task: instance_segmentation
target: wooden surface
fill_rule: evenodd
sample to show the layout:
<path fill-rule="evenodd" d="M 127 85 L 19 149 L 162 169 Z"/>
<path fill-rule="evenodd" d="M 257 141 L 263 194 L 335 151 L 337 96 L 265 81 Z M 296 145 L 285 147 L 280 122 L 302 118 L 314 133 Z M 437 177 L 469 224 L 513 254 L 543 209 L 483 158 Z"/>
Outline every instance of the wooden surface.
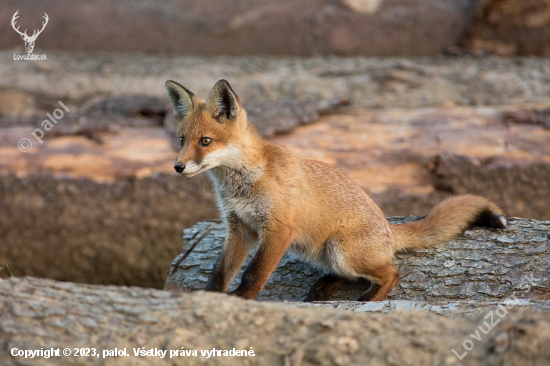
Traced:
<path fill-rule="evenodd" d="M 536 299 L 550 299 L 550 221 L 541 221 L 511 218 L 507 230 L 490 230 L 479 228 L 468 230 L 465 235 L 434 249 L 413 251 L 396 255 L 395 264 L 402 277 L 397 287 L 389 295 L 387 299 L 419 301 L 448 301 L 471 300 L 497 301 L 516 295 L 523 298 Z M 206 221 L 184 231 L 185 250 L 173 261 L 173 267 L 190 248 L 195 246 L 168 276 L 165 289 L 176 292 L 186 292 L 200 290 L 205 287 L 209 274 L 224 242 L 225 230 L 221 221 Z M 317 269 L 287 253 L 259 295 L 259 299 L 275 301 L 301 301 L 311 286 L 322 274 Z M 369 287 L 368 281 L 360 281 L 352 286 L 348 286 L 335 295 L 336 300 L 354 300 Z M 526 276 L 534 282 L 526 292 Z M 230 288 L 235 288 L 240 282 L 240 275 Z M 394 218 L 391 222 L 399 222 L 404 218 Z"/>
<path fill-rule="evenodd" d="M 59 282 L 44 279 L 19 278 L 0 281 L 0 364 L 7 366 L 20 365 L 183 365 L 190 366 L 207 364 L 226 365 L 291 365 L 295 366 L 324 365 L 474 365 L 547 365 L 549 357 L 550 327 L 547 302 L 544 306 L 539 303 L 513 305 L 499 318 L 496 304 L 481 306 L 484 312 L 474 312 L 468 317 L 449 317 L 426 311 L 399 311 L 379 315 L 376 310 L 353 312 L 242 300 L 228 295 L 200 292 L 176 295 L 163 291 L 131 287 L 98 286 Z M 61 349 L 89 348 L 101 357 L 84 357 L 64 356 L 48 358 L 13 358 L 10 353 L 15 348 L 20 350 Z M 134 349 L 182 350 L 197 350 L 198 357 L 134 357 Z M 200 357 L 200 350 L 254 350 L 255 357 Z M 485 321 L 492 321 L 487 314 L 493 314 L 494 328 L 476 340 L 471 337 Z M 129 356 L 102 358 L 103 350 L 126 349 Z M 473 341 L 474 347 L 464 355 L 465 340 Z M 464 357 L 461 361 L 452 353 L 452 349 Z"/>

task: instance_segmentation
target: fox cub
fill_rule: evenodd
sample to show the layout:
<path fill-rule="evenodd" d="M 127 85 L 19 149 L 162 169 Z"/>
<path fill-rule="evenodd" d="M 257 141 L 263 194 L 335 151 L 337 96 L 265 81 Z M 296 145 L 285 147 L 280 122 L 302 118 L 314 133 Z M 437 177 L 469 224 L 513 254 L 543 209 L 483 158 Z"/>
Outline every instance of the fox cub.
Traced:
<path fill-rule="evenodd" d="M 292 251 L 330 273 L 315 283 L 305 300 L 327 300 L 346 281 L 360 277 L 369 278 L 372 284 L 368 291 L 360 297 L 360 301 L 382 301 L 401 278 L 392 262 L 395 251 L 404 248 L 429 248 L 451 239 L 473 225 L 504 228 L 507 223 L 502 210 L 487 199 L 472 195 L 462 195 L 447 199 L 438 204 L 425 216 L 417 221 L 396 225 L 388 223 L 380 209 L 362 189 L 341 172 L 321 162 L 299 158 L 291 150 L 262 139 L 250 123 L 238 97 L 226 80 L 220 80 L 213 88 L 205 102 L 175 81 L 166 81 L 166 88 L 177 122 L 177 132 L 182 146 L 173 169 L 187 178 L 208 170 L 217 195 L 219 208 L 227 226 L 227 236 L 222 254 L 212 270 L 206 290 L 225 292 L 250 251 L 256 244 L 260 247 L 244 272 L 240 286 L 231 293 L 247 299 L 255 299 L 288 248 Z"/>

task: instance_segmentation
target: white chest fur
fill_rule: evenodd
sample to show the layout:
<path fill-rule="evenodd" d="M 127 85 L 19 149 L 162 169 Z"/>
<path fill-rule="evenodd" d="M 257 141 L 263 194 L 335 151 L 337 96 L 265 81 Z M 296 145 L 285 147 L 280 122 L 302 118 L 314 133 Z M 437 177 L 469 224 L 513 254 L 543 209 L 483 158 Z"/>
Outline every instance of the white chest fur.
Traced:
<path fill-rule="evenodd" d="M 235 212 L 240 219 L 257 232 L 265 225 L 268 215 L 269 206 L 265 199 L 258 197 L 226 197 L 223 202 L 225 210 L 229 212 Z"/>
<path fill-rule="evenodd" d="M 218 199 L 219 208 L 224 218 L 234 213 L 245 223 L 258 233 L 268 220 L 268 216 L 270 205 L 266 197 L 254 194 L 253 186 L 255 181 L 261 176 L 261 171 L 252 172 L 248 171 L 235 173 L 235 171 L 228 172 L 221 169 L 213 169 L 210 174 Z"/>

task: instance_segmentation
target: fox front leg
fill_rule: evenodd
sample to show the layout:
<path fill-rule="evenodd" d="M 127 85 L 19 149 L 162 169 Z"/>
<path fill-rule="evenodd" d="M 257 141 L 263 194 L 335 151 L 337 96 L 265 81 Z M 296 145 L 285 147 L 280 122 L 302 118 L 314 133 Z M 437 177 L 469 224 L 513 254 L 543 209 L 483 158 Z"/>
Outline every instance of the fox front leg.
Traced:
<path fill-rule="evenodd" d="M 227 218 L 228 224 L 228 231 L 225 242 L 224 248 L 209 277 L 208 283 L 205 289 L 207 291 L 226 292 L 233 279 L 245 260 L 247 255 L 254 244 L 256 237 L 235 215 L 231 215 Z"/>
<path fill-rule="evenodd" d="M 273 271 L 275 270 L 291 240 L 293 235 L 291 229 L 279 229 L 277 230 L 265 230 L 260 239 L 259 247 L 254 257 L 244 272 L 242 278 L 241 283 L 238 288 L 230 293 L 246 299 L 255 299 Z"/>

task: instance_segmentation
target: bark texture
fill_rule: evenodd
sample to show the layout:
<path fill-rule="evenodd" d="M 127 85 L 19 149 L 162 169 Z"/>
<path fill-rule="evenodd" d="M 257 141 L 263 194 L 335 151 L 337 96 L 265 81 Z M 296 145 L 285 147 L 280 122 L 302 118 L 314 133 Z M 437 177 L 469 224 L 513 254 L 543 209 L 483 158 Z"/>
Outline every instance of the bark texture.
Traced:
<path fill-rule="evenodd" d="M 464 317 L 445 317 L 420 311 L 404 311 L 385 314 L 368 314 L 321 309 L 301 308 L 291 305 L 242 300 L 228 295 L 202 292 L 176 295 L 163 291 L 139 288 L 85 285 L 30 278 L 19 278 L 0 281 L 0 365 L 200 365 L 205 364 L 228 365 L 410 365 L 546 365 L 550 356 L 550 320 L 547 313 L 524 306 L 511 306 L 499 319 L 493 307 L 495 327 L 475 341 L 470 336 L 487 318 L 485 313 Z M 10 356 L 13 348 L 21 350 L 59 349 L 92 348 L 101 357 L 84 357 L 66 356 L 28 359 Z M 197 350 L 198 357 L 135 357 L 133 349 L 181 350 L 182 346 L 187 350 Z M 255 357 L 200 357 L 200 350 L 223 349 L 250 350 L 252 346 Z M 103 350 L 126 349 L 128 356 L 102 358 Z M 463 344 L 468 338 L 475 346 L 465 354 Z M 461 361 L 452 353 L 452 349 L 464 357 Z"/>
<path fill-rule="evenodd" d="M 550 92 L 550 59 L 545 58 L 449 57 L 395 58 L 329 57 L 294 58 L 290 57 L 171 57 L 150 55 L 89 53 L 48 52 L 48 60 L 40 63 L 13 62 L 13 52 L 0 51 L 0 59 L 7 61 L 0 65 L 0 114 L 8 116 L 34 116 L 40 123 L 60 100 L 72 111 L 95 97 L 132 95 L 139 94 L 166 99 L 164 84 L 167 79 L 178 80 L 197 95 L 206 97 L 217 80 L 227 78 L 247 108 L 251 102 L 283 101 L 287 100 L 320 101 L 336 98 L 351 98 L 355 107 L 368 108 L 413 108 L 456 105 L 463 106 L 513 105 L 549 102 L 547 96 Z M 125 102 L 124 112 L 134 110 Z M 74 88 L 74 80 L 79 80 L 78 88 Z M 157 106 L 155 101 L 148 106 Z"/>
<path fill-rule="evenodd" d="M 397 254 L 395 263 L 402 277 L 398 285 L 387 298 L 394 300 L 446 301 L 469 300 L 497 301 L 513 296 L 534 299 L 550 299 L 550 221 L 541 221 L 511 218 L 507 230 L 491 230 L 476 228 L 466 231 L 464 235 L 437 248 Z M 184 231 L 185 250 L 174 261 L 165 286 L 167 290 L 185 292 L 199 290 L 204 288 L 213 265 L 221 250 L 225 235 L 225 229 L 221 221 L 206 221 Z M 303 299 L 309 288 L 322 274 L 317 269 L 287 253 L 260 294 L 259 299 L 279 301 L 299 301 Z M 354 284 L 347 286 L 335 295 L 335 299 L 355 300 L 360 294 L 368 289 L 369 282 L 361 280 Z M 407 218 L 390 218 L 391 222 L 400 222 Z M 236 287 L 240 280 L 240 272 L 231 288 Z"/>

